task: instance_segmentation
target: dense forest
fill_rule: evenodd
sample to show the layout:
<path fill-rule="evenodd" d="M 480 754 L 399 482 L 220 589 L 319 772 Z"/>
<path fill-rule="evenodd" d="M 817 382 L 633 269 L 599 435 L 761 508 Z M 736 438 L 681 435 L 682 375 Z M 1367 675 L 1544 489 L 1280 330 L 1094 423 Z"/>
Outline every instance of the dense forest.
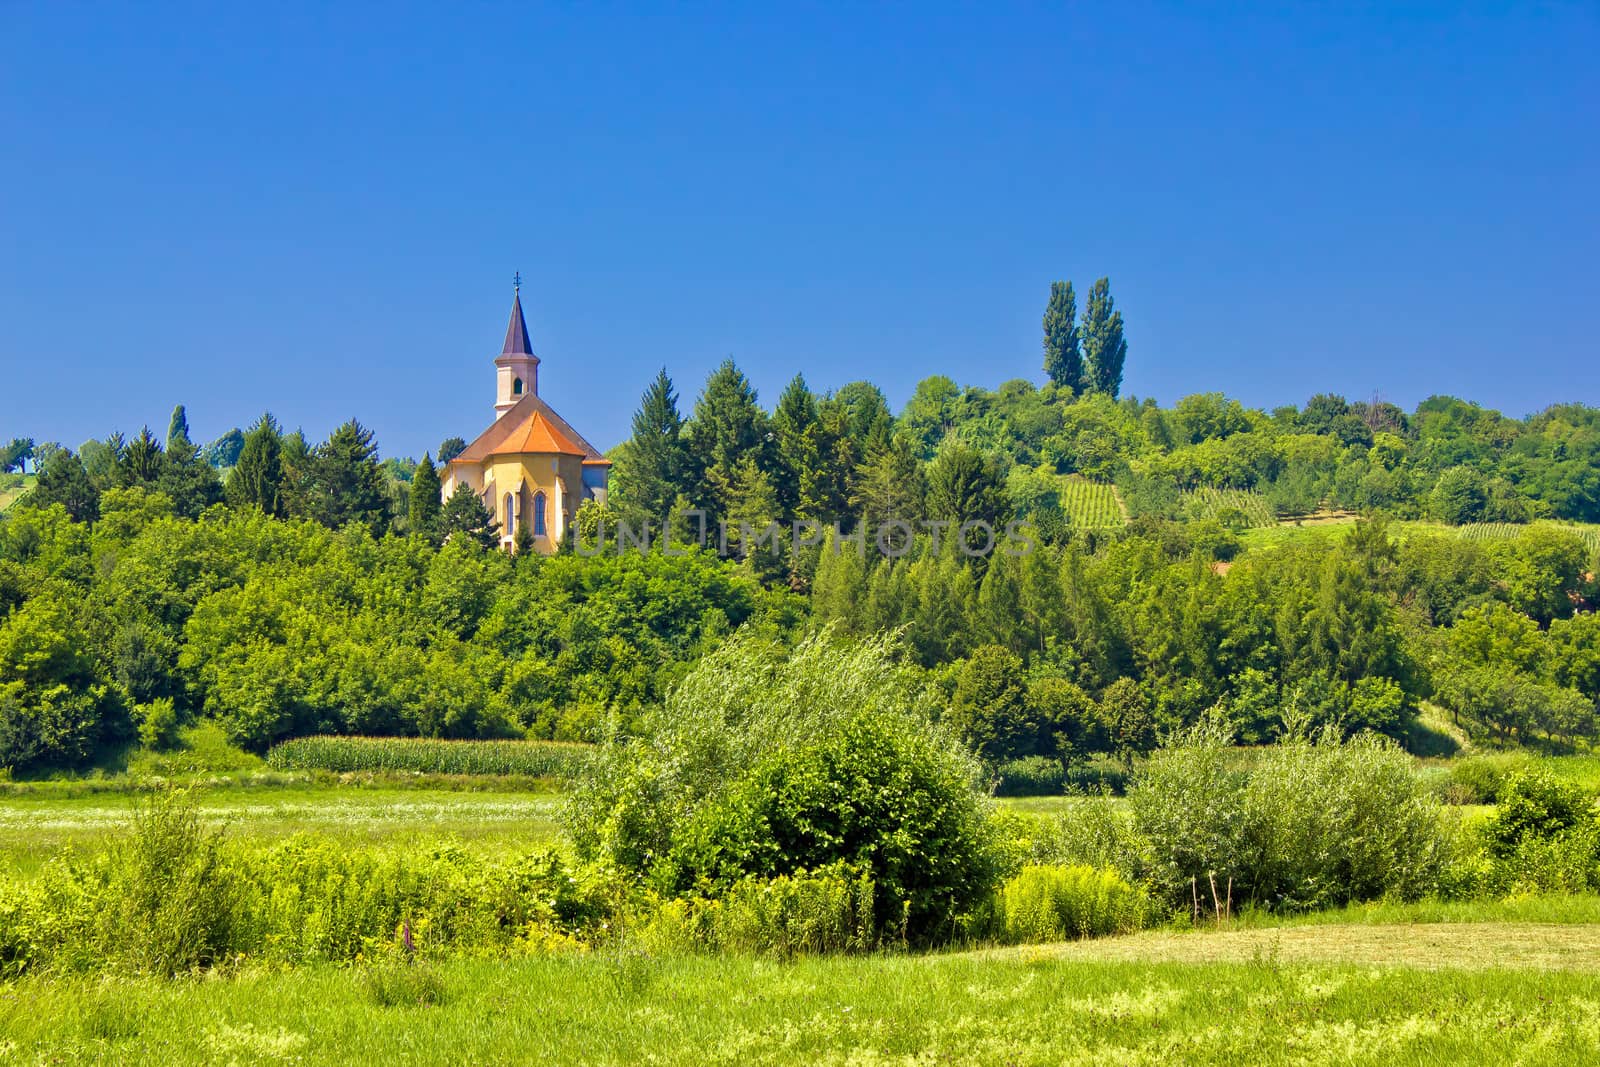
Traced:
<path fill-rule="evenodd" d="M 31 487 L 0 519 L 0 768 L 82 766 L 123 745 L 170 746 L 187 723 L 211 717 L 246 748 L 316 732 L 590 739 L 633 726 L 705 654 L 742 626 L 788 641 L 825 627 L 848 639 L 894 630 L 926 710 L 949 721 L 993 765 L 1028 757 L 1069 766 L 1095 754 L 1132 756 L 1170 730 L 1214 713 L 1250 742 L 1323 726 L 1408 738 L 1426 701 L 1489 742 L 1571 745 L 1600 732 L 1599 538 L 1582 524 L 1600 522 L 1600 409 L 1568 403 L 1519 420 L 1453 397 L 1433 396 L 1412 410 L 1325 394 L 1267 413 L 1210 392 L 1168 406 L 1119 394 L 1127 344 L 1105 280 L 1092 287 L 1080 321 L 1071 285 L 1054 286 L 1044 320 L 1044 386 L 1016 379 L 991 390 L 928 377 L 898 414 L 868 381 L 818 394 L 797 374 L 769 412 L 732 360 L 715 369 L 686 413 L 665 369 L 644 390 L 629 439 L 616 447 L 610 502 L 583 506 L 577 540 L 553 558 L 502 555 L 489 511 L 469 492 L 440 503 L 437 467 L 465 446 L 455 437 L 418 461 L 380 457 L 370 432 L 352 420 L 315 445 L 269 416 L 199 447 L 180 406 L 163 437 L 146 429 L 68 448 L 19 438 L 0 450 L 1 476 Z M 683 552 L 601 550 L 621 526 L 692 533 L 682 516 L 697 508 L 727 539 Z M 968 553 L 954 530 L 1022 524 L 1029 551 Z M 812 543 L 750 537 L 770 522 L 818 529 Z M 885 553 L 873 532 L 890 523 L 913 534 Z"/>

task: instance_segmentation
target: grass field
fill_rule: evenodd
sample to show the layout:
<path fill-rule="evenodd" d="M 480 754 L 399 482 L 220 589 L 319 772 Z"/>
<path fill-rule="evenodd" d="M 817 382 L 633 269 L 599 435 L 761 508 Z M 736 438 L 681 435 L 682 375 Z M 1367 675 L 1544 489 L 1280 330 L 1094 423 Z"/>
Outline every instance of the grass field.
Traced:
<path fill-rule="evenodd" d="M 1485 523 L 1451 526 L 1439 523 L 1412 520 L 1390 523 L 1392 535 L 1401 539 L 1422 534 L 1452 536 L 1479 542 L 1513 539 L 1530 528 L 1547 528 L 1576 534 L 1591 549 L 1600 550 L 1600 524 L 1583 524 L 1542 520 L 1531 524 Z M 1292 521 L 1268 526 L 1256 526 L 1241 532 L 1240 537 L 1246 548 L 1266 548 L 1293 541 L 1342 538 L 1357 519 L 1352 515 L 1345 521 L 1321 523 Z"/>
<path fill-rule="evenodd" d="M 31 488 L 36 480 L 36 475 L 0 475 L 0 512 L 5 511 Z"/>
<path fill-rule="evenodd" d="M 446 841 L 484 852 L 509 852 L 547 843 L 555 837 L 558 793 L 473 791 L 357 786 L 291 784 L 284 787 L 196 789 L 194 803 L 210 823 L 226 826 L 230 837 L 267 842 L 298 833 L 322 834 L 349 843 L 415 849 Z M 31 873 L 62 848 L 95 849 L 127 825 L 136 795 L 57 795 L 46 791 L 0 798 L 0 872 Z"/>
<path fill-rule="evenodd" d="M 207 980 L 31 979 L 10 984 L 0 996 L 0 1062 L 156 1063 L 691 1063 L 1272 1064 L 1583 1063 L 1600 1056 L 1600 984 L 1595 927 L 1473 927 L 1486 948 L 1472 949 L 1461 928 L 1365 927 L 1356 941 L 1344 930 L 1168 935 L 1170 943 L 1144 938 L 935 956 L 832 957 L 779 963 L 741 958 L 652 958 L 622 949 L 581 957 L 494 962 L 459 960 L 383 970 L 318 967 Z M 1538 945 L 1569 943 L 1574 952 L 1540 952 Z"/>
<path fill-rule="evenodd" d="M 203 977 L 168 979 L 46 973 L 0 983 L 0 1063 L 512 1063 L 1119 1063 L 1579 1063 L 1600 1058 L 1600 896 L 1363 905 L 1286 919 L 1251 913 L 1220 928 L 1164 929 L 1095 940 L 976 951 L 774 960 L 646 953 L 626 935 L 588 953 L 504 959 L 452 958 L 224 969 Z M 207 819 L 248 844 L 303 833 L 379 849 L 422 850 L 445 842 L 487 854 L 523 851 L 556 840 L 560 794 L 531 779 L 450 780 L 392 775 L 297 775 L 253 769 L 193 785 L 191 795 Z M 26 878 L 63 849 L 96 850 L 127 824 L 137 781 L 13 783 L 0 793 L 0 872 Z M 999 801 L 1008 810 L 1040 816 L 1068 813 L 1081 798 L 1042 797 Z M 1600 756 L 1540 761 L 1571 780 L 1600 783 Z"/>

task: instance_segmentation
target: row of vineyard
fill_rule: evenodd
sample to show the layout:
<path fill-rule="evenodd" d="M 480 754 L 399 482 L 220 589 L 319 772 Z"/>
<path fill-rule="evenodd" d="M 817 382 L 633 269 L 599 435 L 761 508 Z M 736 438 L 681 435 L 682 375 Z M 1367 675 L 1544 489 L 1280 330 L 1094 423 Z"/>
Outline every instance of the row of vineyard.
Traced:
<path fill-rule="evenodd" d="M 1185 515 L 1192 519 L 1209 519 L 1221 521 L 1227 525 L 1254 528 L 1270 526 L 1276 524 L 1276 516 L 1262 494 L 1249 490 L 1201 488 L 1183 494 L 1182 505 Z"/>
<path fill-rule="evenodd" d="M 1076 529 L 1099 529 L 1121 527 L 1125 522 L 1125 516 L 1114 486 L 1110 484 L 1094 482 L 1074 476 L 1064 478 L 1059 494 L 1060 507 L 1069 524 Z"/>
<path fill-rule="evenodd" d="M 1470 541 L 1491 541 L 1515 539 L 1531 527 L 1524 524 L 1499 522 L 1466 524 L 1457 528 L 1457 536 Z M 1576 535 L 1593 551 L 1600 551 L 1600 525 L 1590 524 L 1583 525 L 1560 523 L 1549 523 L 1540 525 Z"/>

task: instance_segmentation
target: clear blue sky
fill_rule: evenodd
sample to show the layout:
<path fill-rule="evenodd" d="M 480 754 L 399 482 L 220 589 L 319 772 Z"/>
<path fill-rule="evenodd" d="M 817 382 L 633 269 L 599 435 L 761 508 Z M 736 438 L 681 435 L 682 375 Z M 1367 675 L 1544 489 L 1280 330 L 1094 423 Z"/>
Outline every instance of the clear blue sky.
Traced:
<path fill-rule="evenodd" d="M 165 423 L 173 402 L 187 403 L 196 438 L 207 439 L 268 409 L 317 438 L 353 414 L 375 429 L 386 454 L 418 454 L 453 432 L 472 438 L 492 417 L 492 370 L 518 269 L 547 399 L 603 448 L 624 437 L 642 386 L 665 363 L 689 405 L 714 363 L 733 355 L 769 403 L 797 369 L 819 390 L 870 377 L 898 404 L 930 373 L 984 385 L 1040 375 L 1039 320 L 1051 279 L 1107 276 L 1128 324 L 1127 391 L 1162 400 L 1214 388 L 1267 408 L 1328 390 L 1411 405 L 1432 392 L 1453 392 L 1518 415 L 1566 399 L 1600 404 L 1600 9 L 1594 4 L 1272 9 L 1158 6 L 861 5 L 583 6 L 123 5 L 0 2 L 0 432 L 65 442 Z"/>

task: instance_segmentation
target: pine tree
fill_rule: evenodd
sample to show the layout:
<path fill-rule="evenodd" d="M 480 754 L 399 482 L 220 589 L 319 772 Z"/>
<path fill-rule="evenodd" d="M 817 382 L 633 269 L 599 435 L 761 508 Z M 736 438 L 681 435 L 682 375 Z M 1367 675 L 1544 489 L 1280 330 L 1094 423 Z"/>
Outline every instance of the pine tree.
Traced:
<path fill-rule="evenodd" d="M 315 499 L 315 455 L 300 428 L 282 436 L 280 453 L 281 479 L 279 491 L 279 515 L 291 517 L 312 518 Z"/>
<path fill-rule="evenodd" d="M 1121 313 L 1115 311 L 1107 277 L 1095 282 L 1086 302 L 1081 333 L 1085 375 L 1089 388 L 1115 398 L 1120 392 L 1127 348 Z"/>
<path fill-rule="evenodd" d="M 709 377 L 684 432 L 690 457 L 702 475 L 702 498 L 698 503 L 710 513 L 713 522 L 729 514 L 739 461 L 747 455 L 754 455 L 763 469 L 770 469 L 768 458 L 768 431 L 766 415 L 758 405 L 756 391 L 730 358 L 724 361 Z"/>
<path fill-rule="evenodd" d="M 120 458 L 118 474 L 118 484 L 124 487 L 154 487 L 160 477 L 166 458 L 162 445 L 152 434 L 148 426 L 144 426 L 139 434 L 127 447 Z"/>
<path fill-rule="evenodd" d="M 93 485 L 79 458 L 68 450 L 60 449 L 51 454 L 39 471 L 37 481 L 26 497 L 27 505 L 43 509 L 53 504 L 62 504 L 73 521 L 91 523 L 98 519 L 100 493 Z"/>
<path fill-rule="evenodd" d="M 780 513 L 785 519 L 802 518 L 814 519 L 828 514 L 829 491 L 822 467 L 822 428 L 817 404 L 802 375 L 797 374 L 782 393 L 771 420 L 776 460 L 773 481 Z"/>
<path fill-rule="evenodd" d="M 270 515 L 282 515 L 281 491 L 283 479 L 282 453 L 283 443 L 279 425 L 270 413 L 264 413 L 246 435 L 236 463 L 226 485 L 226 497 L 230 505 L 237 508 L 253 506 Z"/>
<path fill-rule="evenodd" d="M 663 521 L 677 494 L 686 488 L 687 458 L 682 434 L 683 420 L 678 408 L 678 399 L 666 370 L 662 368 L 646 390 L 632 421 L 632 435 L 625 450 L 618 458 L 619 503 L 627 505 L 641 517 L 656 522 Z"/>
<path fill-rule="evenodd" d="M 518 526 L 513 535 L 512 551 L 516 557 L 528 557 L 535 554 L 536 542 L 530 525 L 525 523 Z"/>
<path fill-rule="evenodd" d="M 499 525 L 488 508 L 471 487 L 459 482 L 443 509 L 440 519 L 441 533 L 449 540 L 459 536 L 486 549 L 497 547 L 499 543 Z"/>
<path fill-rule="evenodd" d="M 966 522 L 985 521 L 998 533 L 1012 516 L 1011 504 L 997 463 L 963 444 L 957 443 L 946 447 L 929 467 L 927 474 L 927 509 L 931 519 L 949 521 L 953 530 Z M 974 550 L 983 547 L 975 541 Z"/>
<path fill-rule="evenodd" d="M 1074 396 L 1085 388 L 1084 365 L 1076 319 L 1076 304 L 1074 291 L 1070 282 L 1057 281 L 1053 283 L 1043 320 L 1044 369 L 1054 385 Z"/>
<path fill-rule="evenodd" d="M 312 454 L 312 509 L 314 517 L 330 528 L 339 529 L 353 522 L 364 524 L 376 535 L 381 535 L 388 527 L 390 499 L 385 478 L 378 461 L 372 432 L 353 419 L 338 427 Z"/>
<path fill-rule="evenodd" d="M 904 438 L 895 436 L 885 445 L 879 447 L 858 467 L 856 486 L 851 502 L 860 518 L 874 527 L 891 519 L 915 521 L 924 515 L 924 490 L 922 466 L 911 444 Z"/>
<path fill-rule="evenodd" d="M 788 567 L 786 540 L 780 531 L 775 546 L 771 538 L 763 539 L 763 535 L 778 516 L 777 496 L 770 479 L 752 456 L 747 455 L 737 464 L 728 517 L 730 546 L 735 546 L 747 569 L 765 581 L 773 581 L 787 573 Z"/>
<path fill-rule="evenodd" d="M 441 481 L 429 454 L 425 453 L 423 458 L 414 471 L 409 492 L 409 523 L 412 533 L 432 538 L 435 534 L 442 506 L 441 495 Z"/>
<path fill-rule="evenodd" d="M 165 460 L 156 486 L 171 497 L 175 514 L 187 518 L 197 518 L 204 510 L 222 499 L 223 488 L 215 469 L 201 456 L 199 448 L 189 438 L 183 408 L 179 405 L 172 417 Z"/>

